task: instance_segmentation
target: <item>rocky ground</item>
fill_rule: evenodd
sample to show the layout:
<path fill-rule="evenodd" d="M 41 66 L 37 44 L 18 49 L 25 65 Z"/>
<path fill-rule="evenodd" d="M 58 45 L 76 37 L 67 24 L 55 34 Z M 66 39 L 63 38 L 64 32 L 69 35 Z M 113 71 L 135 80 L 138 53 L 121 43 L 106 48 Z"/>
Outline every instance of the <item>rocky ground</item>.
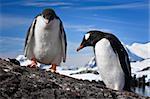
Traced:
<path fill-rule="evenodd" d="M 19 66 L 7 61 L 0 59 L 0 99 L 102 99 L 106 98 L 107 99 L 150 99 L 150 97 L 148 97 L 140 96 L 136 94 L 127 92 L 120 92 L 109 89 L 106 88 L 102 83 L 93 81 L 91 82 L 89 81 L 79 80 L 56 73 L 47 72 L 38 68 L 37 69 L 33 68 L 23 67 Z"/>

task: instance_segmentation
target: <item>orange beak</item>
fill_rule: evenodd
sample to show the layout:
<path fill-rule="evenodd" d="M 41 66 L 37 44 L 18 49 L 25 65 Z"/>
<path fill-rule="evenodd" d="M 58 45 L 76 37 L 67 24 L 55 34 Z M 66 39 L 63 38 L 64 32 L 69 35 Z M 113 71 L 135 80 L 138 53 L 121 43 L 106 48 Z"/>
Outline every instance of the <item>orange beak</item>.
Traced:
<path fill-rule="evenodd" d="M 77 51 L 81 50 L 81 49 L 85 47 L 83 45 L 79 45 L 81 46 L 77 48 Z"/>

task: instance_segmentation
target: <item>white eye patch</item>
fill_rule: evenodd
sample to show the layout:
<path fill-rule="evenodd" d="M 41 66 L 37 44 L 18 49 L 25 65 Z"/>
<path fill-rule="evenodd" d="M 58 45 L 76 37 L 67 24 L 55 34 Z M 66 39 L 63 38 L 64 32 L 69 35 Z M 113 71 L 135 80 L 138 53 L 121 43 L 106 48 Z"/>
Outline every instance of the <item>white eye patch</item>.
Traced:
<path fill-rule="evenodd" d="M 86 34 L 85 35 L 85 39 L 88 40 L 90 36 L 90 33 Z"/>

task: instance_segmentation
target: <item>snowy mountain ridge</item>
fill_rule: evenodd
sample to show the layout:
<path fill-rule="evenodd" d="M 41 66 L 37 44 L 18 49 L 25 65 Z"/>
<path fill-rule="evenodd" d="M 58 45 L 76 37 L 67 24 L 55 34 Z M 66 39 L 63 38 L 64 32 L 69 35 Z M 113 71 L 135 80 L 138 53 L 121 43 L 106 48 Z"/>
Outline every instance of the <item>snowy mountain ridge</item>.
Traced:
<path fill-rule="evenodd" d="M 140 43 L 133 43 L 133 44 L 129 46 L 130 45 L 126 45 L 126 46 L 130 51 L 131 52 L 140 57 L 144 59 L 146 59 L 150 58 L 150 42 L 144 44 Z"/>

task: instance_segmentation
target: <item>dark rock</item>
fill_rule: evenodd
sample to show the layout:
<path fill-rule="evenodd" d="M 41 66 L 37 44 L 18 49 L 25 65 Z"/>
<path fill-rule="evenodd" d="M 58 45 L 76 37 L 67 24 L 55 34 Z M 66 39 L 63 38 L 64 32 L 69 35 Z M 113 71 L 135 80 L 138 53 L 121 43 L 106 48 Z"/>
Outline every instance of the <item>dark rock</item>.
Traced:
<path fill-rule="evenodd" d="M 79 74 L 92 73 L 98 75 L 99 73 L 95 70 L 89 70 L 87 69 L 76 73 L 72 73 L 69 75 Z"/>
<path fill-rule="evenodd" d="M 141 69 L 143 70 L 137 71 L 140 72 L 150 70 L 150 67 L 146 67 L 146 68 Z"/>
<path fill-rule="evenodd" d="M 11 62 L 17 65 L 20 65 L 20 62 L 17 60 L 16 59 L 12 59 L 8 58 L 10 62 Z"/>
<path fill-rule="evenodd" d="M 105 99 L 103 98 L 110 99 L 149 99 L 149 97 L 146 97 L 138 95 L 134 93 L 128 92 L 121 92 L 112 90 L 107 88 L 101 83 L 93 81 L 92 82 L 85 80 L 80 80 L 69 77 L 56 73 L 47 72 L 38 68 L 34 68 L 22 67 L 18 65 L 16 65 L 10 62 L 0 59 L 0 99 Z"/>

